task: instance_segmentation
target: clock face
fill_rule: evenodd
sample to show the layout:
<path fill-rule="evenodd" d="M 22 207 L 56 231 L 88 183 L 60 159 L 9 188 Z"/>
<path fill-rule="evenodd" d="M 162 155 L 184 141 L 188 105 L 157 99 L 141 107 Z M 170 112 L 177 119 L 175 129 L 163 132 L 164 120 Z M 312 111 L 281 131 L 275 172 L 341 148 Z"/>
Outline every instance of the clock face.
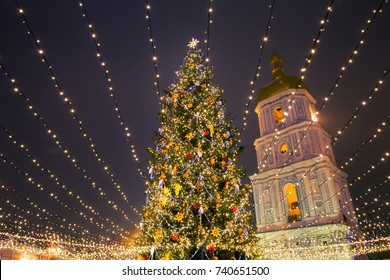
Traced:
<path fill-rule="evenodd" d="M 282 155 L 283 154 L 287 153 L 288 149 L 288 145 L 286 143 L 282 143 L 280 146 L 279 151 Z"/>

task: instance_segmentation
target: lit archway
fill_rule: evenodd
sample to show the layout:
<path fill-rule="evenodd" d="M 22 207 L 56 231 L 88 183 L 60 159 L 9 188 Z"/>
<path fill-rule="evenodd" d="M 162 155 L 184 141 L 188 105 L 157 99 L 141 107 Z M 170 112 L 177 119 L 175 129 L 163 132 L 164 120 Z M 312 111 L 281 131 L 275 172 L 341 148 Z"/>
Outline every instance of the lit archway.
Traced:
<path fill-rule="evenodd" d="M 287 183 L 284 187 L 284 195 L 286 198 L 287 202 L 288 218 L 288 222 L 292 222 L 301 221 L 301 215 L 299 207 L 299 203 L 296 188 L 292 183 Z"/>

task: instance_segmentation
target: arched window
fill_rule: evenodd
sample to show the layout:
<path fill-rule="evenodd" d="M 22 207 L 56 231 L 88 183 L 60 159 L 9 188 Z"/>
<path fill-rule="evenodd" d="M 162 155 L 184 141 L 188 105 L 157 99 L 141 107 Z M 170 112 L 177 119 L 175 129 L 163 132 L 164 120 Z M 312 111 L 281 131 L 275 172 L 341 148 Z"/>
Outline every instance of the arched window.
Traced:
<path fill-rule="evenodd" d="M 283 111 L 281 107 L 276 107 L 273 111 L 275 122 L 276 123 L 281 123 L 283 120 Z"/>
<path fill-rule="evenodd" d="M 288 145 L 286 143 L 282 143 L 280 146 L 279 150 L 281 154 L 285 154 L 288 150 Z"/>
<path fill-rule="evenodd" d="M 296 188 L 293 184 L 289 183 L 284 186 L 284 196 L 286 197 L 287 201 L 287 206 L 288 214 L 287 212 L 288 218 L 288 222 L 292 222 L 301 221 L 301 214 L 300 212 L 298 198 Z"/>

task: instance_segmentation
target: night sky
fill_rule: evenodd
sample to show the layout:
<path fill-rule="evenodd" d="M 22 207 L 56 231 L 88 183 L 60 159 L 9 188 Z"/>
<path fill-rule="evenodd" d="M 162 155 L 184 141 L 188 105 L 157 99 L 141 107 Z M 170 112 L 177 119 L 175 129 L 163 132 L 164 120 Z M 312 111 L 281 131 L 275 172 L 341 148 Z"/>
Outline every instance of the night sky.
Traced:
<path fill-rule="evenodd" d="M 102 69 L 96 55 L 96 50 L 78 1 L 59 1 L 38 0 L 20 2 L 26 16 L 45 53 L 63 89 L 71 100 L 80 119 L 112 172 L 133 205 L 140 210 L 145 200 L 145 185 L 140 176 L 116 116 Z M 159 107 L 154 80 L 154 70 L 144 1 L 88 1 L 84 2 L 95 29 L 124 119 L 128 126 L 144 173 L 149 157 L 146 149 L 153 146 L 153 137 L 159 126 L 156 118 Z M 140 221 L 127 203 L 123 201 L 94 157 L 65 104 L 59 96 L 46 66 L 42 63 L 34 42 L 19 14 L 13 0 L 0 1 L 0 61 L 16 79 L 21 89 L 79 163 L 105 191 L 136 222 Z M 272 1 L 227 1 L 215 0 L 213 4 L 212 23 L 210 27 L 210 62 L 214 69 L 214 82 L 224 88 L 227 106 L 236 126 L 240 127 L 256 66 Z M 109 217 L 123 227 L 133 227 L 113 210 L 100 198 L 54 143 L 38 119 L 33 117 L 22 97 L 14 93 L 7 77 L 0 70 L 0 123 L 22 142 L 39 161 L 55 173 L 66 186 L 77 193 L 103 215 Z M 385 4 L 368 31 L 364 43 L 345 72 L 326 107 L 320 112 L 319 121 L 331 135 L 335 135 L 354 113 L 355 109 L 371 91 L 390 64 L 390 6 Z M 350 1 L 336 1 L 306 75 L 305 82 L 313 96 L 320 104 L 329 91 L 359 40 L 362 28 L 382 1 Z M 298 75 L 308 55 L 329 1 L 285 1 L 276 1 L 268 39 L 262 59 L 260 76 L 255 85 L 256 92 L 272 80 L 269 63 L 273 43 L 284 60 L 287 75 Z M 167 89 L 175 78 L 174 73 L 182 62 L 188 42 L 194 37 L 203 42 L 207 25 L 207 1 L 167 1 L 151 1 L 151 16 L 156 49 L 161 90 Z M 358 118 L 341 136 L 334 149 L 337 161 L 340 165 L 389 117 L 390 92 L 390 74 L 373 98 L 359 114 Z M 38 190 L 6 163 L 0 163 L 0 181 L 25 196 L 31 197 L 38 205 L 98 232 L 98 230 L 50 199 L 46 194 Z M 11 143 L 0 129 L 0 152 L 66 202 L 81 210 L 80 205 L 62 191 L 42 172 L 34 166 L 23 151 Z M 346 171 L 351 181 L 389 150 L 390 133 L 386 127 L 374 142 L 366 145 Z M 257 117 L 254 112 L 255 102 L 251 103 L 247 129 L 242 136 L 242 144 L 245 148 L 239 161 L 250 176 L 256 171 L 257 166 L 253 142 L 259 135 Z M 352 197 L 358 196 L 370 187 L 384 180 L 389 173 L 388 160 L 351 188 Z M 0 197 L 12 200 L 18 205 L 28 208 L 23 201 L 7 191 L 0 190 Z M 7 212 L 19 212 L 7 206 L 0 200 L 0 206 Z M 385 184 L 373 196 L 387 193 Z M 205 50 L 205 44 L 201 42 L 200 47 Z"/>

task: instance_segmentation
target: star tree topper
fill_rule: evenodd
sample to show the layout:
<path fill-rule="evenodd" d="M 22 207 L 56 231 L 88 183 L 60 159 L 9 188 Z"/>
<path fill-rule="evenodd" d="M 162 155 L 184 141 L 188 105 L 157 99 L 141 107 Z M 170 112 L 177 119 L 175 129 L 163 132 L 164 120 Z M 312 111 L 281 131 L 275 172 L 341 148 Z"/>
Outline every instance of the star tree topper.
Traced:
<path fill-rule="evenodd" d="M 192 38 L 192 39 L 188 45 L 186 45 L 190 48 L 196 48 L 198 43 L 200 42 L 196 39 Z"/>

